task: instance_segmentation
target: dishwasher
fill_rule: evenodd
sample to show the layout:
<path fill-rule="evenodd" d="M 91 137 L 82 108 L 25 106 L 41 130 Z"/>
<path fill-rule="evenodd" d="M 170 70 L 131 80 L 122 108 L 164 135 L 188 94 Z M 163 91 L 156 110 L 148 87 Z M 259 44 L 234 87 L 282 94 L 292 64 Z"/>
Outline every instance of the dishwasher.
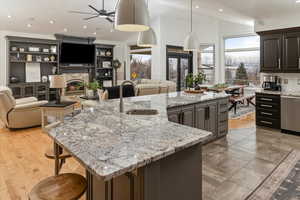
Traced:
<path fill-rule="evenodd" d="M 300 132 L 300 96 L 292 96 L 288 95 L 290 96 L 281 96 L 281 129 L 283 130 L 295 132 Z"/>

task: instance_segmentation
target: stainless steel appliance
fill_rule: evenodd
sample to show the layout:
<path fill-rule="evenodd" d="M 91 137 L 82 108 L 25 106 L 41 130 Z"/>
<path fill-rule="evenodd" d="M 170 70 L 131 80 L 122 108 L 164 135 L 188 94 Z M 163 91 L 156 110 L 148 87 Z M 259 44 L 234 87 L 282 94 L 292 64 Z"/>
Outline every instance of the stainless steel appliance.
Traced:
<path fill-rule="evenodd" d="M 292 96 L 288 95 L 286 96 L 281 96 L 281 129 L 288 131 L 296 132 L 300 132 L 300 125 L 299 121 L 300 117 L 300 96 Z"/>
<path fill-rule="evenodd" d="M 263 77 L 263 81 L 262 88 L 266 90 L 277 91 L 281 91 L 281 78 L 277 76 L 267 75 L 266 75 Z"/>

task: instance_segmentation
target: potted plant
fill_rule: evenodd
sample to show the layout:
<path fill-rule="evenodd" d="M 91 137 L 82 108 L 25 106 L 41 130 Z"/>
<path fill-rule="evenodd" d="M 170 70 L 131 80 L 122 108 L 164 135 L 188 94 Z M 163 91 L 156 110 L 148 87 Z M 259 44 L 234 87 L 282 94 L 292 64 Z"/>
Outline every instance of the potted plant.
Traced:
<path fill-rule="evenodd" d="M 200 72 L 194 76 L 194 82 L 195 88 L 196 90 L 200 90 L 200 86 L 199 85 L 203 84 L 204 81 L 206 81 L 206 75 L 202 72 Z"/>
<path fill-rule="evenodd" d="M 85 86 L 86 96 L 89 97 L 94 97 L 96 93 L 97 89 L 102 89 L 102 85 L 97 81 L 95 80 L 92 82 L 88 83 L 83 86 Z"/>
<path fill-rule="evenodd" d="M 186 77 L 186 85 L 188 89 L 189 90 L 194 87 L 194 77 L 192 73 L 189 73 Z"/>

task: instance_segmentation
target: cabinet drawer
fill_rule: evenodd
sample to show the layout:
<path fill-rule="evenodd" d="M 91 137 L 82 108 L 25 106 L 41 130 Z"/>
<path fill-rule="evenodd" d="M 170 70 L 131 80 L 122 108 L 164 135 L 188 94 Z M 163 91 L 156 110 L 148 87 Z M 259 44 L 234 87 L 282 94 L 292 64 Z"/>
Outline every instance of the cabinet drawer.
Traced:
<path fill-rule="evenodd" d="M 256 105 L 258 109 L 261 108 L 261 109 L 270 110 L 280 110 L 280 102 L 270 102 L 256 101 Z"/>
<path fill-rule="evenodd" d="M 228 121 L 228 112 L 226 111 L 225 113 L 221 114 L 219 114 L 219 123 L 229 122 Z"/>
<path fill-rule="evenodd" d="M 219 113 L 223 113 L 228 111 L 228 104 L 229 100 L 227 99 L 223 99 L 225 100 L 220 100 L 219 103 L 219 109 L 218 107 Z"/>
<path fill-rule="evenodd" d="M 256 111 L 256 116 L 259 117 L 266 117 L 274 119 L 280 119 L 280 110 L 278 109 L 264 109 L 258 108 Z"/>
<path fill-rule="evenodd" d="M 220 123 L 219 126 L 218 133 L 218 137 L 220 137 L 226 135 L 228 132 L 228 121 L 225 123 Z"/>
<path fill-rule="evenodd" d="M 264 94 L 256 93 L 256 101 L 268 103 L 280 103 L 280 95 L 276 95 Z"/>
<path fill-rule="evenodd" d="M 278 129 L 280 129 L 281 125 L 280 119 L 275 119 L 264 117 L 257 117 L 256 122 L 257 125 L 262 126 Z"/>

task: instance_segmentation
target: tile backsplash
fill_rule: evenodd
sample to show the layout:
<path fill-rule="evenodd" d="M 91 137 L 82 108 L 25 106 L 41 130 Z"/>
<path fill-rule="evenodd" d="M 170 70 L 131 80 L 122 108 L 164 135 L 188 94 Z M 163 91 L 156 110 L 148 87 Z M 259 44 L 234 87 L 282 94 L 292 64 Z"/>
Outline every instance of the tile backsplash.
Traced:
<path fill-rule="evenodd" d="M 282 81 L 282 91 L 287 91 L 292 92 L 290 91 L 296 92 L 300 92 L 300 74 L 296 73 L 273 73 L 268 75 L 275 75 L 281 77 Z M 261 73 L 261 80 L 263 80 L 263 76 L 267 74 L 265 73 Z"/>

